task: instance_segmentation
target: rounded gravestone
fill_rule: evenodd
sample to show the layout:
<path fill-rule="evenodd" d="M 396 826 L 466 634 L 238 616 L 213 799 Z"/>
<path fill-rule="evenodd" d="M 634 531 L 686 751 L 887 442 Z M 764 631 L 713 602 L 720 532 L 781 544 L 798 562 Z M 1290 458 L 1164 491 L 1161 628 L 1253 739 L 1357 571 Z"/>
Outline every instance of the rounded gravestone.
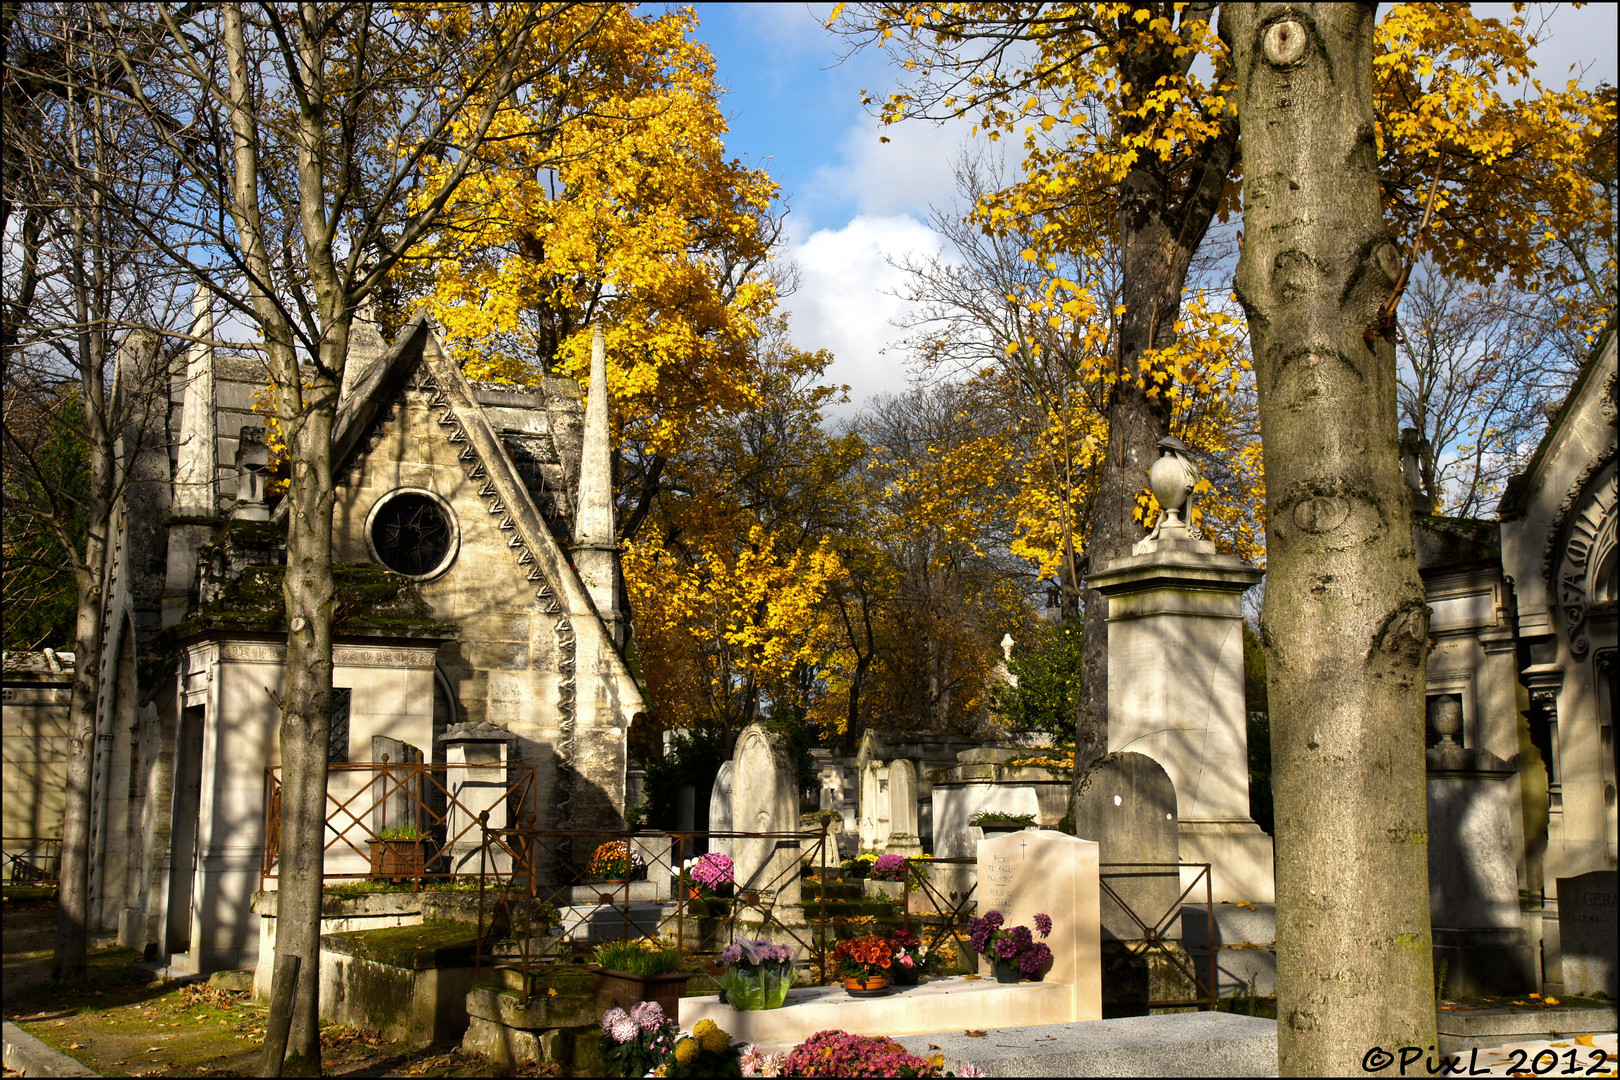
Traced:
<path fill-rule="evenodd" d="M 733 827 L 733 788 L 734 766 L 731 760 L 722 763 L 713 784 L 709 805 L 708 829 L 713 833 L 731 831 Z M 709 840 L 709 851 L 731 856 L 733 852 L 733 840 L 729 838 L 714 837 Z"/>
<path fill-rule="evenodd" d="M 733 759 L 732 828 L 741 832 L 799 832 L 799 810 L 791 748 L 785 736 L 754 723 L 740 734 Z M 790 880 L 796 892 L 797 843 L 772 839 L 738 838 L 732 847 L 737 887 L 743 890 L 769 889 L 784 892 Z"/>
<path fill-rule="evenodd" d="M 1160 923 L 1180 894 L 1178 818 L 1175 788 L 1164 768 L 1154 759 L 1130 751 L 1109 755 L 1084 776 L 1073 804 L 1076 836 L 1099 843 L 1101 863 L 1129 863 L 1137 865 L 1102 868 L 1106 880 L 1130 911 L 1105 893 L 1102 898 L 1101 922 L 1103 939 L 1140 940 L 1144 935 L 1137 919 L 1151 927 Z"/>

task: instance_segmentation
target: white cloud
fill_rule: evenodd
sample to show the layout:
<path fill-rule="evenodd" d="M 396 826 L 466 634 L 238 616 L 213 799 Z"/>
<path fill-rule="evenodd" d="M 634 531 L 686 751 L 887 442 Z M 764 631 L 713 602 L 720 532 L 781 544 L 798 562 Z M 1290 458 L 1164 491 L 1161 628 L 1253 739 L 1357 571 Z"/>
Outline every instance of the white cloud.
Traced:
<path fill-rule="evenodd" d="M 920 221 L 907 215 L 859 216 L 837 230 L 820 230 L 791 245 L 790 254 L 802 273 L 800 289 L 787 299 L 794 343 L 802 349 L 829 349 L 836 357 L 826 376 L 829 382 L 849 384 L 852 409 L 860 407 L 872 394 L 904 391 L 908 374 L 905 354 L 889 346 L 901 333 L 891 322 L 904 311 L 905 303 L 892 294 L 903 277 L 888 261 L 911 255 L 925 257 L 940 252 L 940 237 Z"/>
<path fill-rule="evenodd" d="M 953 166 L 964 152 L 1004 152 L 1007 142 L 995 144 L 971 136 L 972 124 L 965 120 L 936 124 L 913 120 L 884 128 L 872 116 L 864 116 L 844 135 L 839 164 L 820 167 L 814 175 L 814 185 L 853 203 L 860 214 L 874 216 L 907 215 L 924 220 L 932 207 L 945 208 L 955 199 Z"/>

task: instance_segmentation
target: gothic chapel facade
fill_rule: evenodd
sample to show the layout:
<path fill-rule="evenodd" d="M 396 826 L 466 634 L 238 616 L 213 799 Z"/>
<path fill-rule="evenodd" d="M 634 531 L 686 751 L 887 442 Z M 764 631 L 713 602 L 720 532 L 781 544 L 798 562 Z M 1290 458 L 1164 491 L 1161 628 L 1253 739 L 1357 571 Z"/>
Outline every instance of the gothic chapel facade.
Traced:
<path fill-rule="evenodd" d="M 334 763 L 445 761 L 446 735 L 473 733 L 506 746 L 500 758 L 533 768 L 534 783 L 512 815 L 547 830 L 617 827 L 623 823 L 627 729 L 644 700 L 621 655 L 624 633 L 613 512 L 603 349 L 595 342 L 588 407 L 572 379 L 548 377 L 531 386 L 472 384 L 445 352 L 426 319 L 418 316 L 389 348 L 370 325 L 357 321 L 334 437 L 334 711 L 330 758 Z M 260 947 L 258 920 L 250 914 L 265 858 L 269 767 L 279 765 L 277 705 L 286 635 L 280 585 L 285 559 L 285 506 L 266 502 L 263 420 L 251 406 L 268 381 L 261 362 L 199 343 L 172 381 L 168 447 L 126 462 L 134 480 L 118 514 L 95 790 L 92 909 L 100 926 L 177 971 L 253 967 Z M 336 770 L 328 810 L 371 774 Z M 206 297 L 198 302 L 198 339 L 212 338 Z M 351 855 L 340 842 L 328 847 L 328 870 Z"/>

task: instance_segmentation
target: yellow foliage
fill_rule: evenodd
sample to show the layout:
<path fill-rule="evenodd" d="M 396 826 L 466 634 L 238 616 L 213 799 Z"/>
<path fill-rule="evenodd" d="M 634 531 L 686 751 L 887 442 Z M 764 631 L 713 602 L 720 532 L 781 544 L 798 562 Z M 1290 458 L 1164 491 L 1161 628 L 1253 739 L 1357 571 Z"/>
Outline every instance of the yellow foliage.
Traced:
<path fill-rule="evenodd" d="M 777 188 L 764 173 L 725 159 L 713 60 L 704 46 L 689 39 L 697 18 L 690 9 L 643 17 L 626 5 L 587 5 L 557 15 L 530 46 L 536 51 L 572 49 L 586 24 L 597 24 L 576 64 L 600 73 L 565 88 L 542 87 L 501 111 L 495 122 L 496 160 L 458 188 L 426 257 L 433 269 L 428 305 L 470 378 L 497 381 L 535 381 L 536 370 L 556 368 L 580 378 L 588 368 L 590 328 L 605 329 L 615 421 L 660 451 L 673 447 L 694 415 L 707 410 L 736 410 L 751 401 L 758 375 L 751 343 L 774 303 L 774 288 L 760 272 L 769 244 L 767 213 Z M 454 165 L 443 160 L 418 198 L 424 203 L 437 195 L 431 179 Z M 571 122 L 555 128 L 557 110 L 573 114 Z"/>

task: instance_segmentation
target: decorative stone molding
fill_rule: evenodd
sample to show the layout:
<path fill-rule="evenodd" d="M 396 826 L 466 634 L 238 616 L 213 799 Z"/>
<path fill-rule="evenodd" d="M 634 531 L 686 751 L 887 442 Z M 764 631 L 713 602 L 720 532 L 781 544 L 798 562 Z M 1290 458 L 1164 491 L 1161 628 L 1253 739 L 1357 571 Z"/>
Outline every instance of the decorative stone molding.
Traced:
<path fill-rule="evenodd" d="M 431 669 L 435 663 L 436 651 L 428 649 L 374 649 L 346 646 L 335 646 L 333 658 L 334 665 L 352 667 Z"/>
<path fill-rule="evenodd" d="M 1567 497 L 1549 534 L 1549 543 L 1544 555 L 1543 570 L 1554 589 L 1555 599 L 1573 655 L 1583 657 L 1589 646 L 1586 635 L 1588 581 L 1600 541 L 1613 531 L 1617 499 L 1617 474 L 1613 466 L 1615 451 L 1612 445 L 1582 473 Z M 1587 497 L 1581 498 L 1595 476 L 1600 478 Z M 1556 558 L 1557 576 L 1551 573 Z"/>
<path fill-rule="evenodd" d="M 536 586 L 535 598 L 546 613 L 557 617 L 554 626 L 558 647 L 559 686 L 558 703 L 563 746 L 571 746 L 576 722 L 575 676 L 576 658 L 576 634 L 558 599 L 561 583 L 549 581 L 489 475 L 488 463 L 483 461 L 446 395 L 425 360 L 415 366 L 406 387 L 425 394 L 440 426 L 446 428 L 448 441 L 461 447 L 458 456 L 470 480 L 479 484 L 478 495 L 500 530 L 510 534 L 507 542 L 527 580 Z M 567 770 L 566 755 L 560 755 L 560 769 Z"/>
<path fill-rule="evenodd" d="M 282 664 L 285 660 L 286 647 L 277 645 L 226 644 L 220 647 L 220 660 L 227 661 Z"/>

